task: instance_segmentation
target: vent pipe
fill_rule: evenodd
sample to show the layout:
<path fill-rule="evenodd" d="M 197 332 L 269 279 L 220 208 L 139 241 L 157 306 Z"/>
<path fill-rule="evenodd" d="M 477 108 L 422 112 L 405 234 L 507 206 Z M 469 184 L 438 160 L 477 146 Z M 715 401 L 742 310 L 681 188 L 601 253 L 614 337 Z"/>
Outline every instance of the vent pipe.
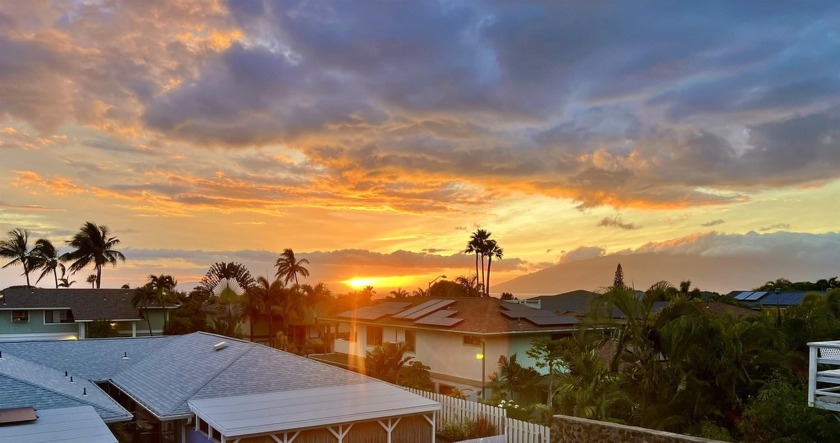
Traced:
<path fill-rule="evenodd" d="M 127 355 L 127 351 L 125 351 L 123 356 L 122 359 L 125 360 L 129 359 L 129 357 Z"/>
<path fill-rule="evenodd" d="M 228 343 L 223 341 L 218 343 L 213 346 L 214 351 L 218 351 L 228 347 Z"/>
<path fill-rule="evenodd" d="M 83 396 L 87 396 L 88 395 L 86 389 L 86 387 L 84 387 L 83 390 Z"/>
<path fill-rule="evenodd" d="M 70 383 L 75 383 L 73 377 L 74 376 L 70 376 Z"/>
<path fill-rule="evenodd" d="M 65 370 L 65 372 L 64 376 L 67 377 L 69 375 L 67 370 L 66 372 Z"/>

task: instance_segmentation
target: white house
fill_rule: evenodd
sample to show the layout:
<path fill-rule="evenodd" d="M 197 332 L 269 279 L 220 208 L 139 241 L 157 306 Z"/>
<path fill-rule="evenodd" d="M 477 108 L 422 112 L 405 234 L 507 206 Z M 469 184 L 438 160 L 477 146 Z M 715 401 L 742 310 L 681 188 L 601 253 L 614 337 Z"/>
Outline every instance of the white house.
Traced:
<path fill-rule="evenodd" d="M 437 392 L 448 393 L 456 389 L 473 398 L 484 388 L 488 390 L 489 376 L 497 370 L 499 357 L 517 354 L 517 361 L 524 366 L 533 366 L 535 362 L 525 354 L 534 339 L 540 337 L 559 338 L 573 333 L 579 322 L 578 317 L 557 315 L 549 311 L 530 308 L 524 305 L 506 302 L 493 298 L 434 298 L 420 297 L 395 300 L 386 300 L 326 318 L 319 318 L 319 322 L 329 324 L 330 334 L 334 336 L 331 354 L 311 357 L 355 369 L 360 369 L 367 352 L 386 342 L 401 342 L 407 344 L 408 354 L 429 367 Z"/>

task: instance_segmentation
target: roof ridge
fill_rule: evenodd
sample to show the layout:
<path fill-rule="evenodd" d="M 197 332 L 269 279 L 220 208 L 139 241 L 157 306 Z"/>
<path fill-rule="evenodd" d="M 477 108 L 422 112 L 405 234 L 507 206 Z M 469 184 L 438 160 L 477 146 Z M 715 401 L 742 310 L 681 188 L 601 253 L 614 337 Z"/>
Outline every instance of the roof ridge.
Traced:
<path fill-rule="evenodd" d="M 217 371 L 212 374 L 212 376 L 208 377 L 207 381 L 187 395 L 184 400 L 176 406 L 179 407 L 186 403 L 195 395 L 210 383 L 219 375 L 241 359 L 244 355 L 256 348 L 256 344 L 251 342 L 235 339 L 248 346 L 247 349 L 241 353 L 229 363 Z M 212 336 L 217 334 L 208 334 Z"/>
<path fill-rule="evenodd" d="M 59 396 L 80 402 L 92 407 L 104 409 L 114 413 L 118 413 L 121 415 L 133 415 L 120 405 L 94 383 L 82 377 L 81 380 L 88 382 L 92 387 L 97 389 L 104 395 L 118 405 L 120 409 L 113 409 L 109 406 L 104 406 L 93 402 L 88 399 L 81 398 L 45 385 L 38 384 L 8 373 L 2 372 L 0 375 L 34 387 L 48 391 Z M 39 366 L 49 371 L 56 372 L 60 375 L 60 371 L 54 369 L 26 359 L 14 356 L 10 356 L 30 364 Z"/>

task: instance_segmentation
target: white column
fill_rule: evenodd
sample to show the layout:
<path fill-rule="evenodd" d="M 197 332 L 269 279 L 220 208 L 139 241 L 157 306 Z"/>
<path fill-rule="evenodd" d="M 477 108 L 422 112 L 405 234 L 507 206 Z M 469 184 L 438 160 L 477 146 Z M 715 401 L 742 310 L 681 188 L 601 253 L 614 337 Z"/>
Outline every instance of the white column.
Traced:
<path fill-rule="evenodd" d="M 79 325 L 78 336 L 79 339 L 84 339 L 86 338 L 85 333 L 85 323 L 81 322 L 79 322 L 78 325 Z"/>
<path fill-rule="evenodd" d="M 817 373 L 817 357 L 818 347 L 812 344 L 809 344 L 809 369 L 808 384 L 808 406 L 813 407 L 814 405 L 816 385 Z"/>
<path fill-rule="evenodd" d="M 134 321 L 131 322 L 132 328 L 132 337 L 137 337 L 136 324 L 136 322 Z"/>

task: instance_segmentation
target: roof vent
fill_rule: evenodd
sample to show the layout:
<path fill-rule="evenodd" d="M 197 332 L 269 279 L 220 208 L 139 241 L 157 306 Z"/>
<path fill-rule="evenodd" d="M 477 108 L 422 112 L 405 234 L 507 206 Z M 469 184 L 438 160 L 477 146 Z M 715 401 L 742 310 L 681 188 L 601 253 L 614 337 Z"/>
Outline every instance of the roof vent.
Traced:
<path fill-rule="evenodd" d="M 69 375 L 68 372 L 69 371 L 65 371 L 64 377 L 67 377 Z"/>
<path fill-rule="evenodd" d="M 70 376 L 70 383 L 75 383 L 73 377 L 74 376 Z"/>
<path fill-rule="evenodd" d="M 213 346 L 214 350 L 214 351 L 218 351 L 228 347 L 228 343 L 223 341 L 218 343 Z"/>
<path fill-rule="evenodd" d="M 2 360 L 3 359 L 2 352 L 1 350 L 0 352 L 0 360 Z"/>
<path fill-rule="evenodd" d="M 127 352 L 124 352 L 124 354 L 122 358 L 124 360 L 126 360 L 130 358 L 127 356 Z"/>
<path fill-rule="evenodd" d="M 86 389 L 86 387 L 84 387 L 83 390 L 83 396 L 87 396 L 88 395 Z"/>

